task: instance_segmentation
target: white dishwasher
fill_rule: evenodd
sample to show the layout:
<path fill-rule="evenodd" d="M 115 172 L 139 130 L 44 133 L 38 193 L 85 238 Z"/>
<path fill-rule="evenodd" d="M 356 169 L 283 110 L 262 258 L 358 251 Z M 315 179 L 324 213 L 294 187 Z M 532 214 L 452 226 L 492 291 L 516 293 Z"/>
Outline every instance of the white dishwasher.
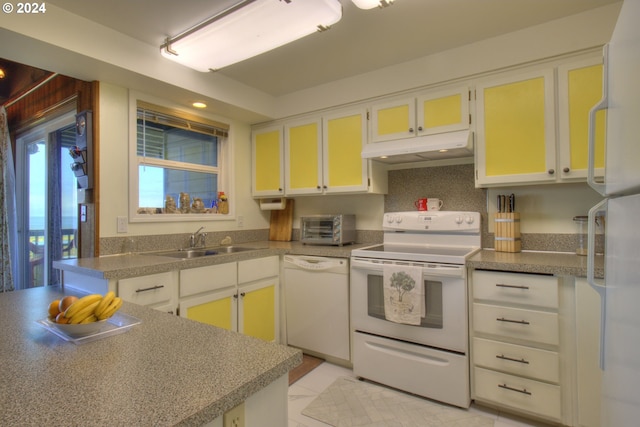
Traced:
<path fill-rule="evenodd" d="M 287 344 L 301 349 L 328 356 L 350 361 L 349 298 L 349 260 L 344 258 L 331 258 L 311 256 L 300 256 L 284 255 L 284 273 L 286 328 Z"/>

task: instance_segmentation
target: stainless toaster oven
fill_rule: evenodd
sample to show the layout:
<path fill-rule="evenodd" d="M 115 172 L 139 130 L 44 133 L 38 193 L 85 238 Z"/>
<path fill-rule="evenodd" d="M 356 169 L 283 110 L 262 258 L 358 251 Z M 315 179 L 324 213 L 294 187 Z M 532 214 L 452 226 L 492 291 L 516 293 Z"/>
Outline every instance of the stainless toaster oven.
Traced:
<path fill-rule="evenodd" d="M 354 243 L 356 240 L 355 215 L 351 214 L 331 214 L 327 215 L 319 215 L 305 216 L 301 217 L 301 236 L 300 241 L 306 244 L 333 245 L 341 246 L 347 244 Z"/>

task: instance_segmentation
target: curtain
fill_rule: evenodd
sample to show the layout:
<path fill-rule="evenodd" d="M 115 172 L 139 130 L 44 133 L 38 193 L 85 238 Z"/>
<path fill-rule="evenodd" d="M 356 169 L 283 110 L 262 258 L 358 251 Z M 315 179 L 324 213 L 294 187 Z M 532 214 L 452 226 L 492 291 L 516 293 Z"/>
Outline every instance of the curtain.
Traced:
<path fill-rule="evenodd" d="M 15 289 L 14 278 L 18 278 L 17 261 L 17 217 L 15 193 L 15 174 L 13 158 L 9 134 L 6 110 L 4 106 L 0 106 L 0 165 L 2 169 L 0 176 L 0 261 L 2 269 L 0 277 L 0 292 L 11 291 Z"/>

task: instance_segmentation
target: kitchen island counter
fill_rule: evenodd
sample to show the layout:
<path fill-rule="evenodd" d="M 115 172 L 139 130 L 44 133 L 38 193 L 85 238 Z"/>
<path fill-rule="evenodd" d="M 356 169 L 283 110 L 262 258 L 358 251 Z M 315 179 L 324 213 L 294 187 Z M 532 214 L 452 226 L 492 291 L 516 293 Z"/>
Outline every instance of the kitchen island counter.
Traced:
<path fill-rule="evenodd" d="M 3 365 L 0 371 L 0 388 L 4 397 L 0 403 L 0 425 L 72 425 L 199 426 L 218 419 L 226 412 L 275 382 L 282 383 L 289 370 L 301 363 L 301 351 L 185 319 L 126 302 L 120 312 L 140 319 L 141 323 L 124 333 L 78 345 L 65 341 L 35 322 L 46 317 L 49 303 L 65 294 L 59 287 L 44 287 L 0 294 L 0 318 L 2 343 L 0 354 Z M 286 416 L 286 381 L 282 409 Z"/>
<path fill-rule="evenodd" d="M 500 252 L 484 249 L 475 254 L 466 261 L 466 267 L 479 269 L 544 274 L 550 274 L 560 276 L 586 277 L 587 265 L 587 257 L 565 252 L 541 252 L 525 251 L 516 253 Z M 594 276 L 600 278 L 604 276 L 604 257 L 596 254 Z"/>

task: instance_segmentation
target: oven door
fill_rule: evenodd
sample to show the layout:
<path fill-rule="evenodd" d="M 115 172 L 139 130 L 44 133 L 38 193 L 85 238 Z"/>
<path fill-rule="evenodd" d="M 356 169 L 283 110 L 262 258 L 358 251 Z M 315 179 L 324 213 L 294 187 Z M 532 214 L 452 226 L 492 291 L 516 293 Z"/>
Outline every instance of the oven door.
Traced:
<path fill-rule="evenodd" d="M 351 257 L 351 321 L 353 330 L 467 354 L 468 345 L 468 317 L 465 267 L 461 265 L 438 264 L 412 261 L 411 262 Z M 424 285 L 425 305 L 426 311 L 420 325 L 407 325 L 386 320 L 384 312 L 383 281 L 383 267 L 390 264 L 421 266 Z"/>

